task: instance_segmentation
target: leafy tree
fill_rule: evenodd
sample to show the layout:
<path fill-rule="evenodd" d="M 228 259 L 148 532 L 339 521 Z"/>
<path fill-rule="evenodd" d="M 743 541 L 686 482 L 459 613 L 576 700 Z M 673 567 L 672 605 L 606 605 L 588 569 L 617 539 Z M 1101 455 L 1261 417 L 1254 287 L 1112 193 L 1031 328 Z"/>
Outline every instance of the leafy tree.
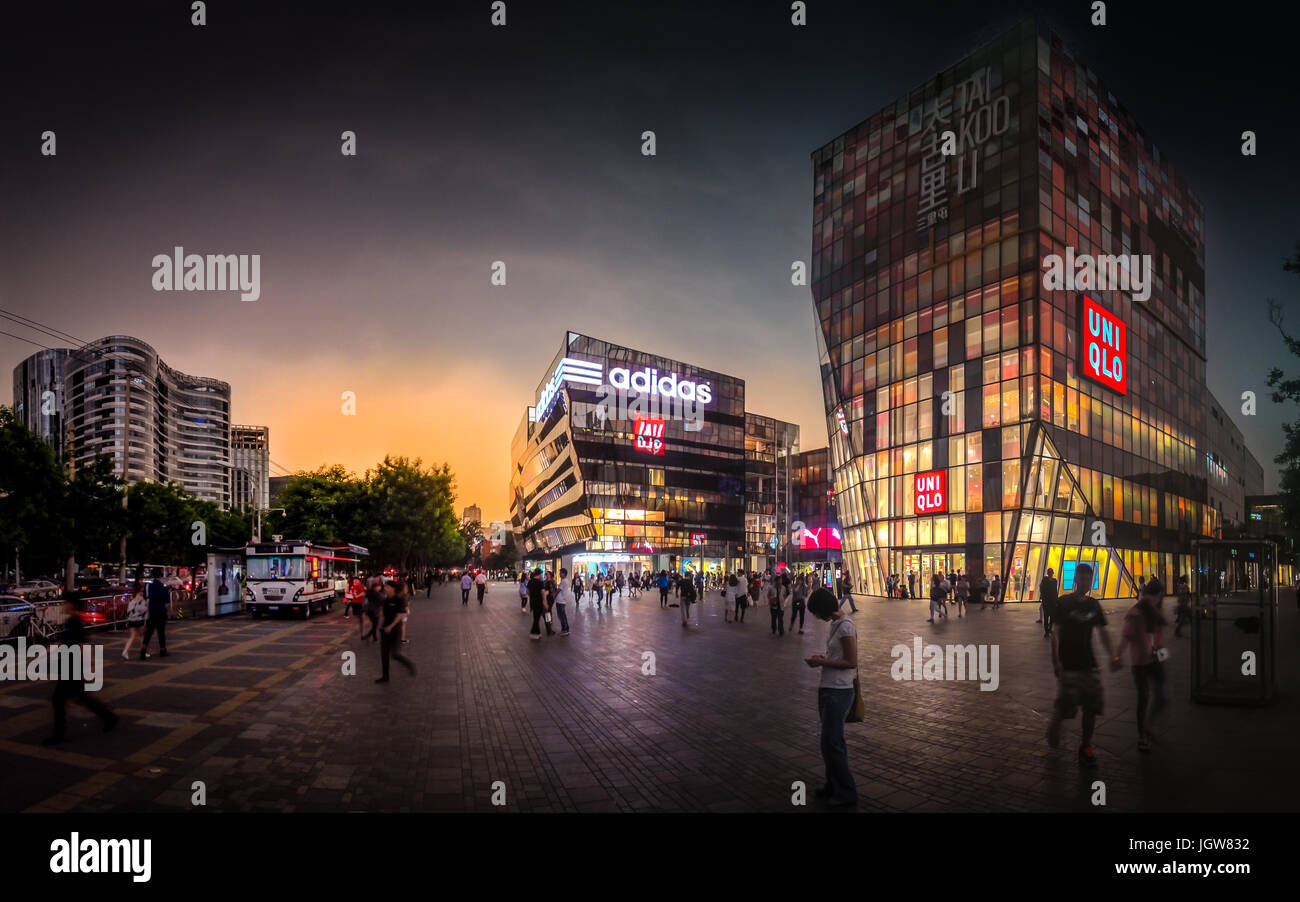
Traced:
<path fill-rule="evenodd" d="M 182 564 L 191 562 L 196 547 L 191 543 L 193 515 L 192 498 L 177 485 L 143 481 L 131 485 L 128 490 L 127 513 L 128 534 L 127 541 L 127 553 L 132 562 L 163 564 Z"/>
<path fill-rule="evenodd" d="M 327 543 L 350 542 L 368 547 L 378 536 L 370 511 L 364 483 L 339 464 L 295 475 L 279 494 L 278 504 L 286 510 L 285 514 L 271 514 L 263 518 L 263 536 L 279 534 L 285 537 Z"/>
<path fill-rule="evenodd" d="M 1273 460 L 1282 466 L 1280 482 L 1283 510 L 1287 526 L 1293 529 L 1300 526 L 1300 422 L 1283 425 L 1285 440 L 1283 449 Z M 1288 401 L 1300 403 L 1300 378 L 1286 378 L 1281 369 L 1272 368 L 1267 383 L 1273 389 L 1272 399 L 1276 404 Z M 1289 352 L 1300 357 L 1300 340 L 1292 336 L 1284 329 L 1282 307 L 1277 302 L 1269 301 L 1269 318 L 1281 335 Z M 1298 242 L 1295 253 L 1284 261 L 1282 268 L 1286 271 L 1300 275 L 1300 242 Z"/>
<path fill-rule="evenodd" d="M 39 549 L 47 544 L 49 536 L 58 534 L 65 494 L 64 479 L 49 445 L 19 422 L 12 407 L 0 407 L 0 551 L 5 557 L 14 556 L 16 565 L 21 563 L 21 555 L 29 550 Z"/>
<path fill-rule="evenodd" d="M 101 454 L 88 464 L 79 468 L 67 482 L 61 550 L 81 561 L 115 560 L 119 552 L 121 538 L 128 528 L 128 513 L 122 506 L 124 483 L 116 473 L 114 462 L 110 456 Z"/>
<path fill-rule="evenodd" d="M 373 560 L 391 563 L 402 570 L 423 565 L 454 563 L 463 551 L 454 513 L 454 477 L 446 463 L 441 467 L 424 467 L 421 460 L 386 456 L 383 462 L 366 474 L 366 492 L 370 502 L 369 509 L 378 530 L 377 539 L 371 549 Z"/>

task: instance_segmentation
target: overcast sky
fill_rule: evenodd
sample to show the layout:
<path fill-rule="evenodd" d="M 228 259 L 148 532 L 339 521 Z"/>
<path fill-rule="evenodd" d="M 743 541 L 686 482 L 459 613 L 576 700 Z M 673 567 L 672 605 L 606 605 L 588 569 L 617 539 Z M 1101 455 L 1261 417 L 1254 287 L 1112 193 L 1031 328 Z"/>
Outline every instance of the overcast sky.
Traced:
<path fill-rule="evenodd" d="M 118 332 L 148 340 L 172 367 L 231 383 L 234 422 L 270 425 L 272 459 L 289 471 L 338 461 L 359 472 L 391 453 L 450 463 L 460 479 L 460 505 L 479 503 L 488 519 L 506 516 L 510 437 L 567 328 L 744 377 L 750 409 L 801 424 L 805 449 L 825 444 L 810 292 L 789 284 L 790 261 L 808 259 L 811 240 L 811 152 L 1038 7 L 1137 118 L 1202 199 L 1206 209 L 1209 385 L 1241 426 L 1273 489 L 1282 422 L 1298 415 L 1267 400 L 1268 368 L 1300 369 L 1267 324 L 1265 298 L 1287 301 L 1300 332 L 1300 281 L 1279 266 L 1300 239 L 1296 80 L 1291 72 L 1293 26 L 1277 8 L 1201 21 L 1183 5 L 1161 13 L 1112 2 L 1107 27 L 1088 25 L 1089 4 L 890 4 L 886 9 L 811 0 L 807 28 L 789 25 L 789 3 L 508 3 L 508 26 L 493 29 L 484 1 L 420 6 L 416 14 L 369 3 L 336 15 L 312 5 L 210 3 L 206 27 L 189 25 L 189 3 L 98 4 L 0 13 L 4 112 L 0 127 L 0 307 L 87 340 Z M 194 253 L 261 254 L 262 298 L 249 304 L 230 293 L 153 292 L 151 259 L 179 245 Z M 0 334 L 0 374 L 5 375 L 36 347 Z M 1238 416 L 1242 390 L 1259 393 L 1259 416 Z M 1259 157 L 1240 156 L 1240 132 L 1258 131 Z M 52 345 L 55 340 L 1 319 L 0 329 Z M 57 132 L 57 157 L 39 155 L 44 130 Z M 358 156 L 340 154 L 341 131 L 357 133 Z M 489 284 L 492 261 L 507 263 L 508 285 Z M 658 155 L 642 157 L 640 134 L 655 130 Z M 356 392 L 357 416 L 342 416 L 340 394 Z"/>

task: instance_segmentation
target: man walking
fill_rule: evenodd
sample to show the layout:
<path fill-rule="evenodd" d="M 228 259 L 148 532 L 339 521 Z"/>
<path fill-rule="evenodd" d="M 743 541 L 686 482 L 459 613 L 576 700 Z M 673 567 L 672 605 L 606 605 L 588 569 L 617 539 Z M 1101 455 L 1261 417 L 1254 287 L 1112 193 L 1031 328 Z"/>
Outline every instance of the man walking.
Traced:
<path fill-rule="evenodd" d="M 1052 636 L 1052 654 L 1053 668 L 1058 680 L 1058 694 L 1047 732 L 1048 744 L 1054 748 L 1059 747 L 1061 720 L 1072 719 L 1078 709 L 1083 709 L 1079 760 L 1083 766 L 1091 768 L 1097 764 L 1092 745 L 1092 739 L 1097 715 L 1103 713 L 1103 693 L 1099 670 L 1093 651 L 1091 638 L 1093 629 L 1098 631 L 1112 669 L 1120 669 L 1119 658 L 1115 655 L 1106 626 L 1107 621 L 1098 601 L 1087 594 L 1093 580 L 1092 565 L 1080 562 L 1075 569 L 1074 587 L 1079 587 L 1060 599 Z"/>
<path fill-rule="evenodd" d="M 385 595 L 383 603 L 383 624 L 381 637 L 381 650 L 382 676 L 375 680 L 376 684 L 389 682 L 390 657 L 405 665 L 412 677 L 416 675 L 416 665 L 400 653 L 400 625 L 405 622 L 407 615 L 407 600 L 405 594 L 399 594 L 397 584 L 393 581 L 388 581 L 385 585 Z"/>
<path fill-rule="evenodd" d="M 147 652 L 152 635 L 156 631 L 158 635 L 159 657 L 167 657 L 165 630 L 171 607 L 171 592 L 162 579 L 162 570 L 154 569 L 152 580 L 147 591 L 149 613 L 140 659 L 144 660 L 147 656 Z"/>
<path fill-rule="evenodd" d="M 477 600 L 479 605 L 483 604 L 486 589 L 488 581 L 486 571 L 480 571 L 474 580 L 477 592 Z"/>
<path fill-rule="evenodd" d="M 84 680 L 86 676 L 93 649 L 87 642 L 85 629 L 81 614 L 84 609 L 84 600 L 79 593 L 70 593 L 64 605 L 66 618 L 61 639 L 64 648 L 77 648 L 81 664 L 81 673 L 74 678 L 72 674 L 65 672 L 70 660 L 67 655 L 60 655 L 64 667 L 60 668 L 59 679 L 56 683 L 53 698 L 53 734 L 42 742 L 46 745 L 55 745 L 66 741 L 66 702 L 77 701 L 101 719 L 104 732 L 109 732 L 116 726 L 119 717 L 106 706 L 88 693 Z"/>
<path fill-rule="evenodd" d="M 474 579 L 470 575 L 467 569 L 463 575 L 460 582 L 462 594 L 462 604 L 467 605 L 468 603 L 470 590 L 474 583 Z"/>
<path fill-rule="evenodd" d="M 844 601 L 848 602 L 853 613 L 857 613 L 857 609 L 852 597 L 853 582 L 847 569 L 845 569 L 842 574 L 840 581 L 840 599 L 841 607 Z"/>
<path fill-rule="evenodd" d="M 431 597 L 431 591 L 434 579 L 434 575 L 431 569 L 427 568 L 425 569 L 424 576 L 426 591 L 426 598 Z"/>
<path fill-rule="evenodd" d="M 1044 638 L 1050 637 L 1052 630 L 1052 625 L 1058 604 L 1058 583 L 1054 576 L 1053 568 L 1048 568 L 1039 588 L 1040 596 L 1040 615 L 1044 630 Z"/>
<path fill-rule="evenodd" d="M 572 587 L 567 568 L 561 568 L 560 573 L 560 578 L 554 599 L 554 608 L 561 627 L 560 636 L 565 637 L 571 635 L 566 613 L 566 606 L 569 600 L 574 598 Z"/>

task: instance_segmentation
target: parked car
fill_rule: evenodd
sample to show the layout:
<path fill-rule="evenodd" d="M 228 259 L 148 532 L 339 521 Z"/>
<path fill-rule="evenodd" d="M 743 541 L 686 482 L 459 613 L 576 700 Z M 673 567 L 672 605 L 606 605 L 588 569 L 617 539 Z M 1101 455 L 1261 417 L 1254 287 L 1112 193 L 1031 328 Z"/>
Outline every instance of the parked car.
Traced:
<path fill-rule="evenodd" d="M 0 638 L 8 638 L 26 634 L 26 621 L 32 614 L 34 607 L 30 602 L 23 598 L 15 595 L 0 595 Z"/>
<path fill-rule="evenodd" d="M 78 578 L 75 585 L 77 591 L 87 598 L 99 595 L 111 595 L 117 587 L 107 579 L 96 577 Z"/>
<path fill-rule="evenodd" d="M 125 592 L 120 591 L 115 594 L 87 600 L 82 618 L 86 625 L 100 625 L 125 621 L 131 596 L 129 591 Z"/>
<path fill-rule="evenodd" d="M 59 597 L 62 591 L 59 585 L 47 580 L 28 580 L 19 584 L 12 594 L 29 599 L 54 599 Z"/>

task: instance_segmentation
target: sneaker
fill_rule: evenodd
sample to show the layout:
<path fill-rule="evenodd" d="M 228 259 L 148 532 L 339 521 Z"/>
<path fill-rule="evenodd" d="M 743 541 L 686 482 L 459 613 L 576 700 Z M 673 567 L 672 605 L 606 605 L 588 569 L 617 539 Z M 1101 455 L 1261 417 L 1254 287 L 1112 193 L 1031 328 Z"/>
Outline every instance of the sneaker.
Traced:
<path fill-rule="evenodd" d="M 541 637 L 540 634 L 530 634 L 530 639 L 533 640 L 540 640 Z"/>
<path fill-rule="evenodd" d="M 570 631 L 566 630 L 565 630 L 560 633 L 561 636 L 565 636 L 566 637 L 570 635 Z"/>
<path fill-rule="evenodd" d="M 129 660 L 129 654 L 125 649 L 122 653 L 121 657 L 125 660 Z"/>
<path fill-rule="evenodd" d="M 1094 769 L 1097 765 L 1095 755 L 1091 746 L 1081 746 L 1078 754 L 1081 764 Z"/>

